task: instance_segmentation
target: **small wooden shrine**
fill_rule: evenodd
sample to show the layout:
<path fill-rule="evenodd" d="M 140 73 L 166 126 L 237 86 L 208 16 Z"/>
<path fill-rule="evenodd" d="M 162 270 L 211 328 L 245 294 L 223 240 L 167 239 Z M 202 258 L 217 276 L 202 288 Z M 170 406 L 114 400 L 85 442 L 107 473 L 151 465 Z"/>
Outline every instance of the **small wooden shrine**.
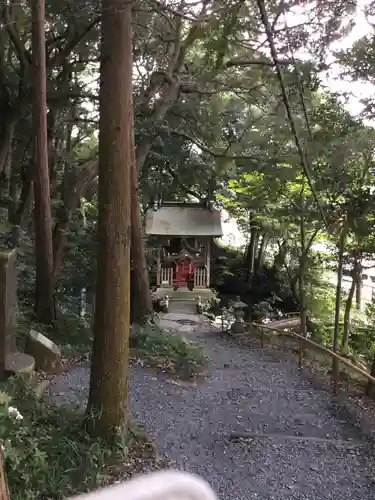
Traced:
<path fill-rule="evenodd" d="M 223 236 L 220 213 L 208 204 L 184 202 L 159 202 L 147 210 L 145 228 L 146 234 L 156 236 L 159 244 L 157 258 L 157 283 L 159 296 L 172 292 L 194 292 L 194 295 L 206 295 L 205 292 L 210 292 L 210 278 L 211 250 L 213 239 Z"/>

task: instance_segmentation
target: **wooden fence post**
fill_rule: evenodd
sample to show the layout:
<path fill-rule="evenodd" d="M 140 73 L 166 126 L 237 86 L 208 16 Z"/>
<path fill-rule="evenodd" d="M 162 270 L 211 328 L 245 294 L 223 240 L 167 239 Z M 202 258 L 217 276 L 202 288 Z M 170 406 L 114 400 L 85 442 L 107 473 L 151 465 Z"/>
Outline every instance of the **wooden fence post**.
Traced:
<path fill-rule="evenodd" d="M 260 328 L 261 334 L 261 347 L 263 350 L 264 346 L 264 328 L 262 327 Z"/>
<path fill-rule="evenodd" d="M 5 471 L 4 456 L 3 451 L 0 444 L 0 500 L 10 500 L 10 493 L 8 485 Z"/>

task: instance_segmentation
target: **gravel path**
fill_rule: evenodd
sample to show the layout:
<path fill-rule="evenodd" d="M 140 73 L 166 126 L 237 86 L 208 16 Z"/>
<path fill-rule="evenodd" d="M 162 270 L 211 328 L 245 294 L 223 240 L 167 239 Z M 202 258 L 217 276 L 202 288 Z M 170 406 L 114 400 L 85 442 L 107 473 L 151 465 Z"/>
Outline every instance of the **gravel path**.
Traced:
<path fill-rule="evenodd" d="M 208 376 L 196 386 L 178 385 L 163 375 L 138 366 L 134 367 L 130 385 L 130 401 L 133 414 L 157 440 L 159 452 L 168 456 L 176 468 L 196 473 L 206 478 L 222 500 L 294 500 L 375 500 L 375 471 L 371 444 L 329 393 L 317 388 L 282 354 L 256 348 L 249 350 L 234 344 L 213 333 L 194 334 L 196 340 L 201 343 L 211 360 Z M 59 403 L 75 397 L 83 398 L 87 393 L 89 372 L 87 366 L 78 366 L 68 373 L 57 377 L 51 387 L 54 399 Z M 229 433 L 242 431 L 260 435 L 251 439 L 234 441 L 229 439 Z"/>

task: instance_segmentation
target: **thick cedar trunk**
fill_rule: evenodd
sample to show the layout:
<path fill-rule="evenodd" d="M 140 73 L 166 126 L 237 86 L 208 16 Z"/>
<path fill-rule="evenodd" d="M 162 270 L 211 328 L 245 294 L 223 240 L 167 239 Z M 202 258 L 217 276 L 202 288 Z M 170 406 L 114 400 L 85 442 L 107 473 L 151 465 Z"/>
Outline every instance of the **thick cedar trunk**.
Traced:
<path fill-rule="evenodd" d="M 112 440 L 125 431 L 127 426 L 127 376 L 129 357 L 130 309 L 130 259 L 131 225 L 130 215 L 132 148 L 131 140 L 132 128 L 132 55 L 131 2 L 127 0 L 102 0 L 102 26 L 99 151 L 98 250 L 94 336 L 89 397 L 87 412 L 92 432 L 108 440 Z"/>
<path fill-rule="evenodd" d="M 139 188 L 139 180 L 138 171 L 134 156 L 133 156 L 131 181 L 132 185 L 131 190 L 131 263 L 132 267 L 131 272 L 131 315 L 132 323 L 136 323 L 140 324 L 146 321 L 151 315 L 153 310 L 150 291 L 148 270 L 145 252 L 145 248 L 141 215 L 140 211 Z M 132 152 L 134 152 L 134 137 L 133 133 L 131 137 L 132 145 Z"/>
<path fill-rule="evenodd" d="M 44 0 L 34 0 L 32 6 L 33 25 L 32 30 L 32 39 L 34 83 L 33 126 L 36 138 L 34 156 L 35 179 L 34 183 L 35 191 L 35 242 L 36 264 L 36 287 L 35 308 L 38 321 L 48 324 L 52 323 L 55 317 L 54 302 L 53 267 L 52 232 L 49 174 L 48 168 L 46 98 L 46 65 L 44 20 L 45 12 Z"/>

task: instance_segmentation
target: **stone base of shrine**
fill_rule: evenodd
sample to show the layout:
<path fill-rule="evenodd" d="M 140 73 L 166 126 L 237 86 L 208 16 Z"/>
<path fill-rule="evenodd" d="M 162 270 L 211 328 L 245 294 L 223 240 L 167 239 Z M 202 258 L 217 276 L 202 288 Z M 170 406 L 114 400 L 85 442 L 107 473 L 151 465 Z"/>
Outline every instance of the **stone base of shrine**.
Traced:
<path fill-rule="evenodd" d="M 197 288 L 190 290 L 185 287 L 174 290 L 168 287 L 159 287 L 155 292 L 155 298 L 162 299 L 167 296 L 171 302 L 172 301 L 180 300 L 187 301 L 196 301 L 198 296 L 203 301 L 212 299 L 216 296 L 215 292 L 210 289 L 204 288 Z"/>

